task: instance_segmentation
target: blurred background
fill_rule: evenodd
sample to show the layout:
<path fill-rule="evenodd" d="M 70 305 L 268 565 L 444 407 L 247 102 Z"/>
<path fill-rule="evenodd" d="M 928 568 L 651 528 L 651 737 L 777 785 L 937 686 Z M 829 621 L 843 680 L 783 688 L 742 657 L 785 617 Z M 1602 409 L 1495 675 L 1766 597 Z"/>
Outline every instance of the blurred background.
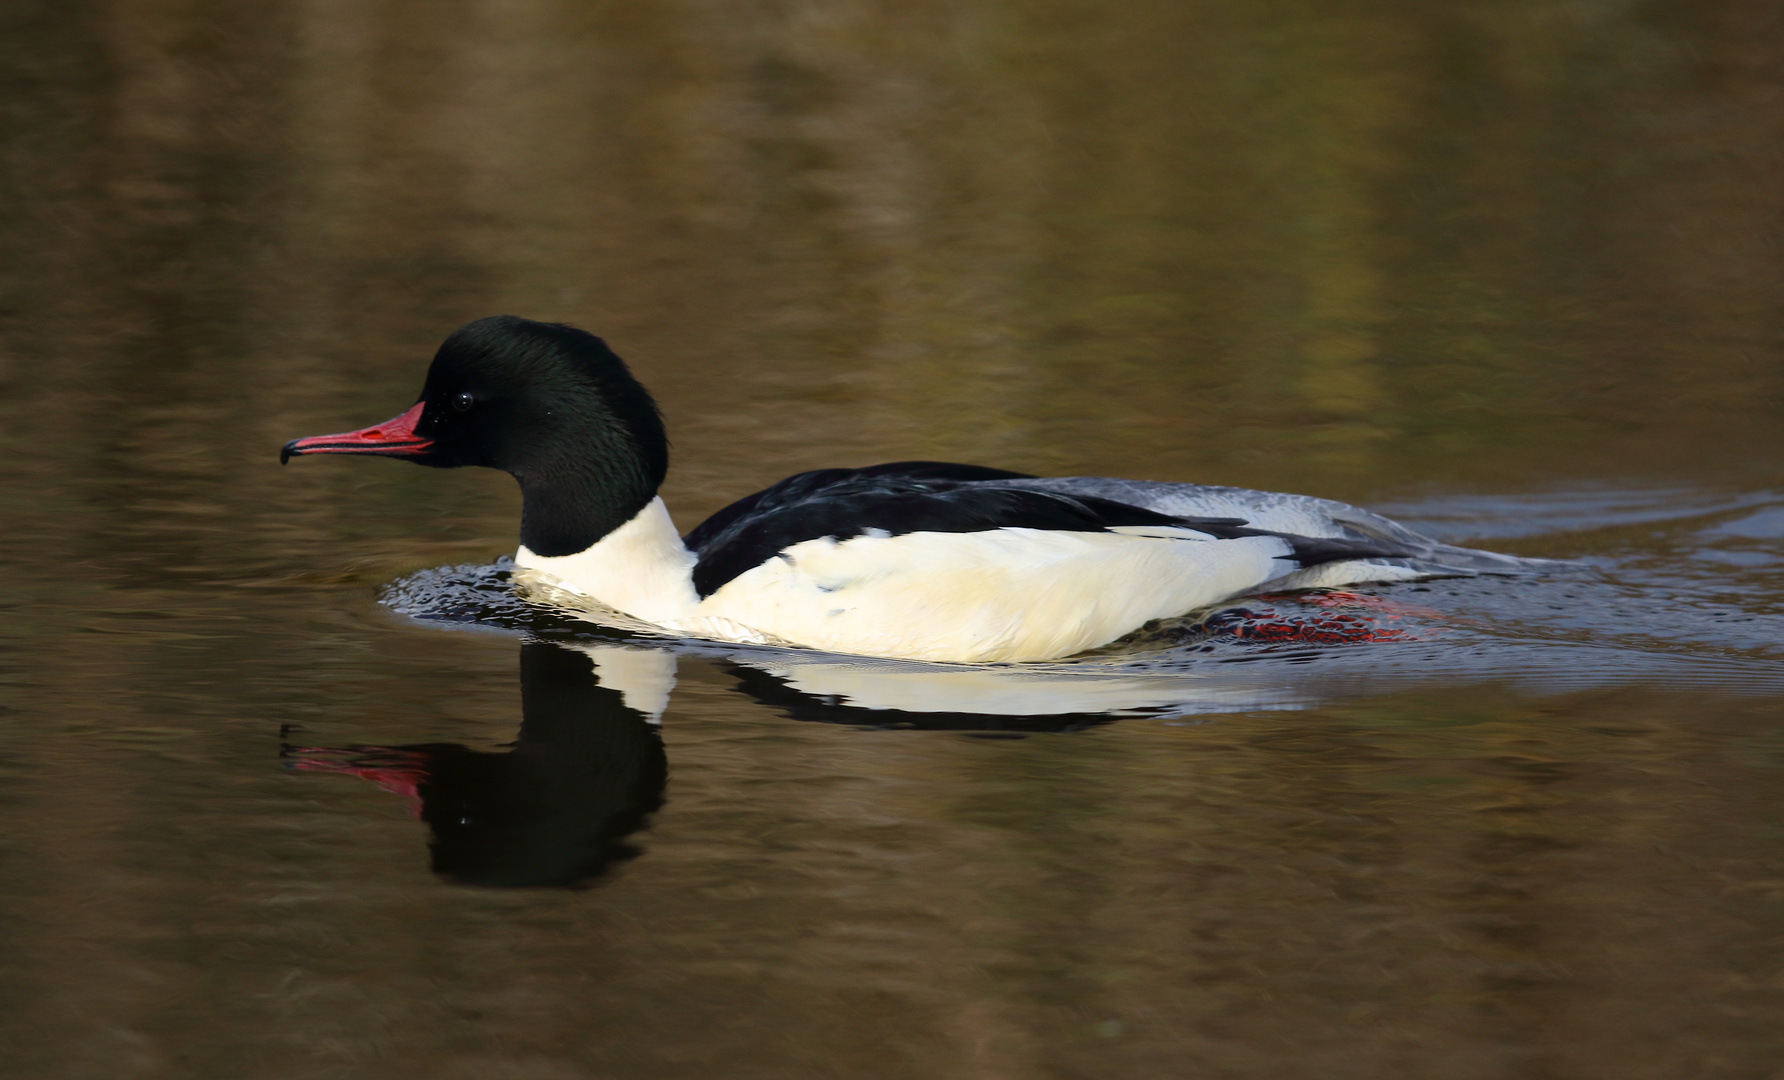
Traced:
<path fill-rule="evenodd" d="M 0 635 L 0 1053 L 28 1077 L 1776 1077 L 1784 1052 L 1784 697 L 1779 672 L 1784 228 L 1784 6 L 1771 0 L 1339 0 L 1335 2 L 710 0 L 9 0 L 0 7 Z M 724 665 L 684 657 L 664 725 L 668 801 L 630 842 L 646 853 L 579 891 L 481 889 L 432 874 L 412 773 L 425 743 L 506 753 L 522 716 L 514 639 L 414 625 L 380 607 L 378 588 L 404 573 L 511 551 L 519 501 L 507 476 L 322 459 L 277 468 L 284 440 L 378 422 L 412 402 L 434 347 L 459 322 L 500 312 L 576 324 L 606 337 L 663 403 L 676 453 L 665 497 L 682 526 L 794 470 L 912 458 L 1290 490 L 1364 503 L 1483 547 L 1592 561 L 1622 606 L 1528 589 L 1490 614 L 1503 627 L 1569 608 L 1550 635 L 1625 656 L 1616 680 L 1534 686 L 1503 661 L 1470 677 L 1336 690 L 1300 708 L 1121 722 L 1011 742 L 799 722 L 740 693 Z M 1638 676 L 1657 655 L 1716 666 L 1709 682 Z M 588 696 L 645 754 L 635 706 Z M 359 778 L 289 767 L 294 743 Z M 649 782 L 628 797 L 625 834 L 654 806 Z"/>

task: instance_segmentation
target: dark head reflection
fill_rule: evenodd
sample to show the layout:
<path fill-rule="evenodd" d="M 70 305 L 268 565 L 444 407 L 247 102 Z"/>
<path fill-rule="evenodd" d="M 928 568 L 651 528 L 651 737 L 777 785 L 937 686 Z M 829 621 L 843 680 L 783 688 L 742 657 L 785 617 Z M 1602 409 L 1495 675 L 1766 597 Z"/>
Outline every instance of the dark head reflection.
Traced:
<path fill-rule="evenodd" d="M 668 769 L 662 739 L 650 716 L 629 704 L 620 689 L 601 685 L 588 654 L 546 643 L 528 643 L 521 648 L 523 718 L 517 742 L 506 752 L 481 752 L 454 743 L 286 749 L 287 761 L 300 770 L 351 773 L 418 800 L 418 816 L 430 826 L 433 871 L 466 884 L 505 887 L 573 885 L 599 875 L 613 862 L 639 854 L 627 840 L 662 803 Z"/>

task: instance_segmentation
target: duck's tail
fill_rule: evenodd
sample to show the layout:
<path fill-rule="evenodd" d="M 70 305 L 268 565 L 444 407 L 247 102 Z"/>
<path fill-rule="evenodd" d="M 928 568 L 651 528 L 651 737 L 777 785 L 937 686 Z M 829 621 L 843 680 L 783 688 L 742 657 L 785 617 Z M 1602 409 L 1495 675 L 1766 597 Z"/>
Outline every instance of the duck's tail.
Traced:
<path fill-rule="evenodd" d="M 1180 517 L 1211 517 L 1241 519 L 1250 527 L 1289 535 L 1363 544 L 1393 551 L 1395 555 L 1331 561 L 1306 568 L 1271 584 L 1278 588 L 1313 588 L 1373 581 L 1407 580 L 1430 577 L 1490 575 L 1529 576 L 1577 566 L 1567 561 L 1522 557 L 1443 543 L 1373 512 L 1335 500 L 1231 487 L 1082 477 L 993 482 L 1001 486 L 1017 486 L 1113 500 Z"/>

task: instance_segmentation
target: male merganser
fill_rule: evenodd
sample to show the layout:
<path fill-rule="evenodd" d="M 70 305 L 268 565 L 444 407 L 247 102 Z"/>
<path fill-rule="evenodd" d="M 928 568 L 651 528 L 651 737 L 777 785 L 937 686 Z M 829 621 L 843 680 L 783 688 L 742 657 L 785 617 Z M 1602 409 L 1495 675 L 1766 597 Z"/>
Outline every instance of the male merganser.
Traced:
<path fill-rule="evenodd" d="M 667 471 L 668 443 L 654 400 L 600 338 L 570 326 L 499 316 L 468 323 L 447 338 L 432 361 L 418 402 L 390 421 L 357 431 L 292 440 L 280 456 L 334 453 L 399 457 L 432 467 L 487 466 L 512 473 L 524 492 L 516 577 L 557 587 L 664 630 L 717 640 L 807 647 L 857 655 L 948 662 L 1034 661 L 1062 657 L 1111 642 L 1146 624 L 1256 592 L 1484 573 L 1529 573 L 1535 561 L 1445 545 L 1370 512 L 1328 500 L 1232 488 L 1081 477 L 1044 479 L 996 468 L 920 461 L 800 473 L 719 511 L 682 538 L 657 493 Z"/>

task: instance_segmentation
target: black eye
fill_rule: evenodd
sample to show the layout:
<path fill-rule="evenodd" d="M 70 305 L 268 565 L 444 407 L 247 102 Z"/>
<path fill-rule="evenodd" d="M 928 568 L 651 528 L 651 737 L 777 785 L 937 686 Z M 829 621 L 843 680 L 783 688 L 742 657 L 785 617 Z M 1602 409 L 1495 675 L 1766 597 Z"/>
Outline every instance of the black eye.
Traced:
<path fill-rule="evenodd" d="M 474 404 L 475 400 L 474 396 L 468 392 L 464 392 L 457 395 L 452 402 L 455 409 L 460 412 L 466 411 Z"/>

